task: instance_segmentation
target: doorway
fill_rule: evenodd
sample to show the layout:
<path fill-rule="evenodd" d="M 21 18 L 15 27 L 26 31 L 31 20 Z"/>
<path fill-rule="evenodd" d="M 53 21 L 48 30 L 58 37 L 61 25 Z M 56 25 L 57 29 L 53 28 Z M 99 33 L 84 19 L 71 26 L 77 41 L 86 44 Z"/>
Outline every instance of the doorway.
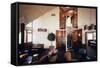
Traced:
<path fill-rule="evenodd" d="M 77 29 L 78 28 L 78 23 L 77 23 L 77 8 L 76 7 L 61 7 L 59 8 L 60 9 L 60 13 L 59 14 L 61 15 L 59 17 L 61 18 L 59 20 L 60 22 L 59 22 L 59 30 L 56 31 L 56 47 L 58 50 L 59 48 L 63 48 L 64 50 L 67 50 L 68 49 L 68 47 L 70 47 L 71 45 L 70 43 L 71 43 L 71 41 L 69 41 L 67 37 L 69 37 L 68 35 L 71 35 L 72 34 L 73 29 Z M 70 44 L 70 46 L 69 45 Z M 70 39 L 71 40 L 71 39 Z M 70 43 L 69 42 L 70 42 Z"/>

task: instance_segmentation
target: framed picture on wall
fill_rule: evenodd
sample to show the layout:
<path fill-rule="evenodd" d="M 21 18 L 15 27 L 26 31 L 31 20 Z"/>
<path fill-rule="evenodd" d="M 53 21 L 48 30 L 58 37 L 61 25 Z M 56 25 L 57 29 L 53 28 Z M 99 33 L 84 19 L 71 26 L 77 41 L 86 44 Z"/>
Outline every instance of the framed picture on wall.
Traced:
<path fill-rule="evenodd" d="M 90 51 L 86 49 L 89 48 L 87 44 L 83 43 L 83 38 L 85 38 L 85 33 L 83 34 L 84 29 L 87 29 L 87 26 L 83 26 L 88 24 L 90 24 L 88 25 L 95 24 L 95 32 L 94 37 L 96 40 L 97 42 L 97 30 L 96 32 L 97 26 L 96 28 L 97 22 L 97 7 L 95 6 L 86 6 L 68 5 L 58 4 L 34 3 L 20 2 L 16 2 L 11 4 L 11 64 L 18 66 L 25 65 L 37 65 L 46 64 L 65 63 L 71 63 L 89 61 L 97 61 L 97 46 L 95 50 L 92 49 L 92 50 L 95 54 L 89 53 L 92 57 L 91 59 L 91 57 L 87 55 L 87 52 L 91 52 Z M 88 34 L 88 39 L 92 39 L 92 34 Z M 92 31 L 90 30 L 89 30 L 87 31 Z M 94 57 L 95 55 L 95 58 L 92 58 Z M 91 14 L 91 18 L 90 16 Z M 73 33 L 74 31 L 74 35 Z M 91 22 L 92 21 L 94 22 Z M 73 38 L 74 37 L 76 38 Z"/>

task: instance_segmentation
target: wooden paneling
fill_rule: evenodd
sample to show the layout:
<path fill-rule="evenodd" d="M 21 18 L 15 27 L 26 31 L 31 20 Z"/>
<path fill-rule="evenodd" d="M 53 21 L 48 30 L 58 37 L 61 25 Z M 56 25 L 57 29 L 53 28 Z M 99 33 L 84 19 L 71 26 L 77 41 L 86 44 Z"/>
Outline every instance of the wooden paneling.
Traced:
<path fill-rule="evenodd" d="M 71 16 L 71 21 L 73 28 L 78 28 L 77 18 L 78 20 L 77 13 L 78 13 L 77 8 L 73 7 L 68 8 L 62 7 L 60 7 L 60 27 L 59 25 L 60 29 L 66 29 L 66 18 L 67 16 Z"/>
<path fill-rule="evenodd" d="M 56 33 L 56 48 L 59 49 L 61 48 L 62 50 L 63 48 L 66 49 L 66 40 L 65 39 L 66 35 L 66 31 L 64 30 L 57 30 Z"/>

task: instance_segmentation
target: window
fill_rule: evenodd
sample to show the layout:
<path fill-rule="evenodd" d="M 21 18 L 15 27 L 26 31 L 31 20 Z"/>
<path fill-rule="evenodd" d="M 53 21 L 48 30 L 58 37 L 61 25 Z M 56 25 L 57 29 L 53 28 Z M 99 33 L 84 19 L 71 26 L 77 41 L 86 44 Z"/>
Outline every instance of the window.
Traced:
<path fill-rule="evenodd" d="M 25 42 L 27 43 L 28 42 L 32 42 L 32 31 L 33 31 L 32 27 L 32 23 L 31 22 L 29 23 L 25 26 Z"/>

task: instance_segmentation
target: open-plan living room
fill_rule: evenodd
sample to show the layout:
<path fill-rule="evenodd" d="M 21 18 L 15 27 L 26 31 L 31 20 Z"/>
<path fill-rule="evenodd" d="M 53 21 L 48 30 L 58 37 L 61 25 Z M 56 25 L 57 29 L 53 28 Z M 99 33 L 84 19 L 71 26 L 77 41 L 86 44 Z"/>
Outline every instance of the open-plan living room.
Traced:
<path fill-rule="evenodd" d="M 97 13 L 97 9 L 93 7 L 86 7 L 70 6 L 46 5 L 29 5 L 21 4 L 23 5 L 19 5 L 19 33 L 18 31 L 19 36 L 18 53 L 18 59 L 19 59 L 18 63 L 23 65 L 24 64 L 40 64 L 59 63 L 64 63 L 73 62 L 90 61 L 96 61 L 97 59 L 97 44 L 96 39 L 97 19 L 96 21 Z"/>

